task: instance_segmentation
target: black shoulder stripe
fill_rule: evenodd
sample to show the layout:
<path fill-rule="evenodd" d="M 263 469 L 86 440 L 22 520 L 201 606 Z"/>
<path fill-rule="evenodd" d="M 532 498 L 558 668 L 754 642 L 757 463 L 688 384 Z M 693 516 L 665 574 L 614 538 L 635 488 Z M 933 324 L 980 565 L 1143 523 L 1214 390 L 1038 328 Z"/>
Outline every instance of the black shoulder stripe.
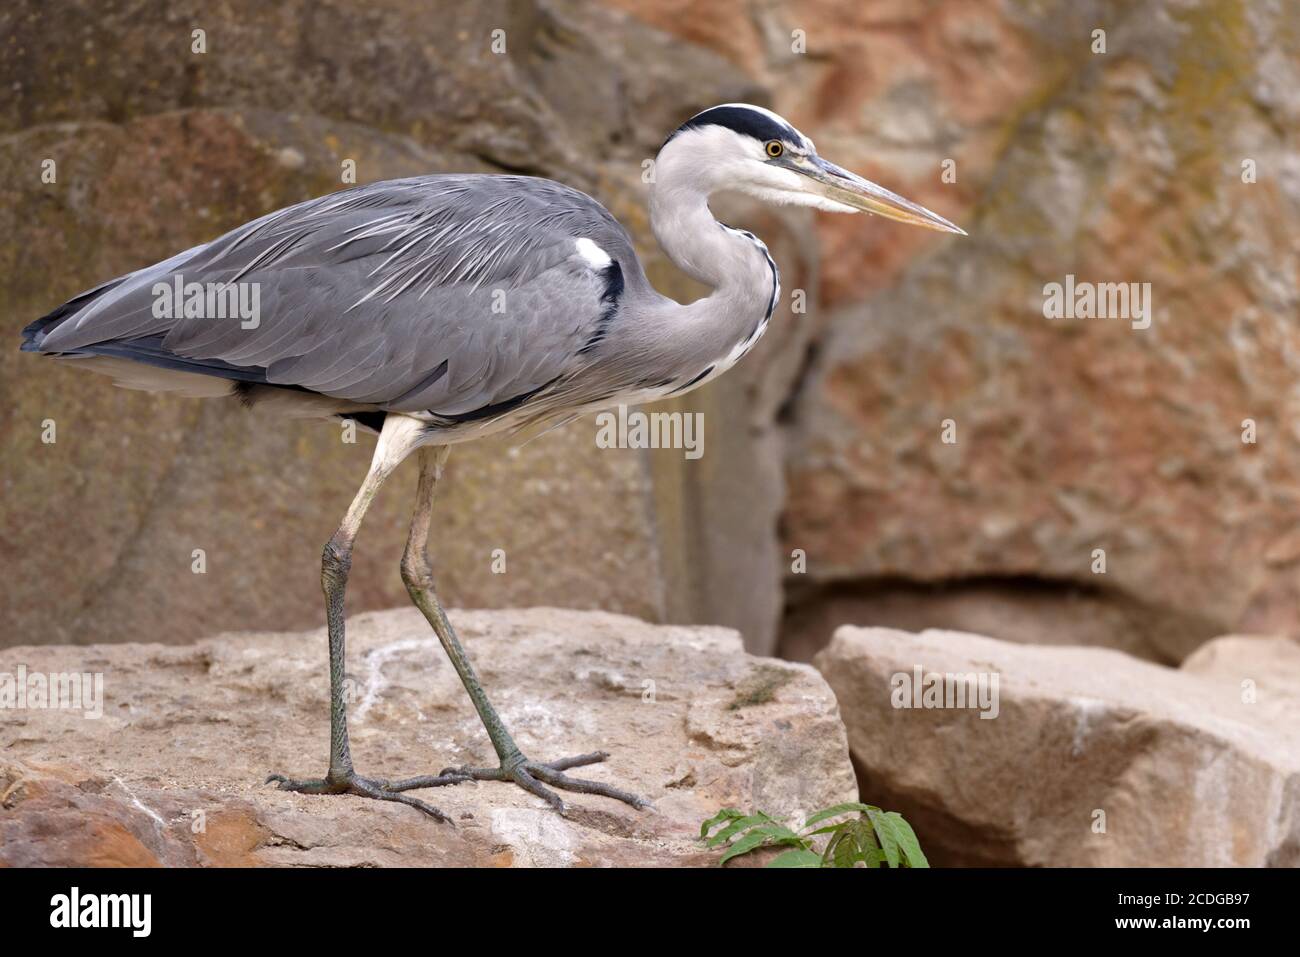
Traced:
<path fill-rule="evenodd" d="M 578 355 L 585 355 L 597 347 L 606 337 L 625 288 L 624 276 L 619 262 L 615 260 L 601 270 L 605 283 L 605 288 L 600 301 L 604 307 L 592 333 L 588 339 L 578 351 Z"/>

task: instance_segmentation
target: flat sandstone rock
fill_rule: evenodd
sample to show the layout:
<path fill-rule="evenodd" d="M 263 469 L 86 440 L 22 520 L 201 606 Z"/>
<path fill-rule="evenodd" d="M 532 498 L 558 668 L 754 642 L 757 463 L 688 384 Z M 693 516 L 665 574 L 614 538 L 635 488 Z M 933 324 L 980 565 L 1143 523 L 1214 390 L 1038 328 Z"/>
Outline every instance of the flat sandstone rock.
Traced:
<path fill-rule="evenodd" d="M 1181 670 L 1155 665 L 1109 649 L 1031 646 L 949 631 L 908 632 L 844 626 L 815 660 L 841 702 L 854 759 L 862 770 L 863 800 L 898 809 L 912 822 L 933 864 L 1076 866 L 1300 866 L 1300 698 L 1293 678 L 1300 673 L 1300 644 L 1283 639 L 1224 637 L 1202 647 Z M 996 707 L 940 707 L 912 707 L 918 699 L 892 694 L 919 667 L 923 676 L 973 675 L 999 679 Z"/>
<path fill-rule="evenodd" d="M 541 609 L 457 612 L 451 615 L 489 693 L 525 753 L 539 761 L 606 749 L 610 761 L 581 770 L 583 776 L 616 784 L 650 799 L 656 808 L 640 812 L 605 798 L 565 793 L 571 812 L 565 819 L 514 785 L 486 781 L 411 793 L 449 813 L 455 825 L 441 824 L 404 805 L 344 796 L 309 796 L 279 791 L 263 782 L 269 772 L 318 777 L 326 770 L 328 747 L 326 641 L 324 631 L 290 634 L 225 634 L 186 646 L 143 644 L 17 647 L 0 652 L 0 674 L 103 673 L 103 717 L 89 718 L 80 711 L 27 708 L 4 711 L 0 730 L 0 866 L 58 865 L 499 866 L 709 865 L 718 858 L 695 840 L 701 822 L 723 806 L 755 808 L 792 818 L 858 795 L 837 703 L 825 681 L 810 667 L 745 655 L 738 634 L 722 628 L 655 626 L 621 615 Z M 360 774 L 384 779 L 435 773 L 447 765 L 495 765 L 492 747 L 440 646 L 417 610 L 366 613 L 348 621 L 348 677 L 353 759 Z"/>

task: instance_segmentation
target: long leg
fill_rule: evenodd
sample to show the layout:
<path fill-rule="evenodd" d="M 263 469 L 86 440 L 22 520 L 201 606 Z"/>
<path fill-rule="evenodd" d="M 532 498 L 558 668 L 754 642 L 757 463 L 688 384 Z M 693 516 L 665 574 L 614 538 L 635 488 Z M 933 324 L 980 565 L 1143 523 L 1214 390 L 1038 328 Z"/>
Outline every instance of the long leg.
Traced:
<path fill-rule="evenodd" d="M 325 546 L 322 558 L 322 585 L 325 596 L 330 668 L 330 761 L 326 778 L 295 780 L 276 773 L 268 777 L 283 789 L 315 794 L 347 793 L 412 805 L 442 821 L 448 819 L 441 811 L 389 787 L 387 782 L 363 778 L 355 773 L 350 752 L 344 683 L 345 673 L 345 634 L 344 601 L 353 545 L 366 512 L 385 480 L 418 443 L 422 426 L 419 421 L 402 416 L 389 415 L 385 420 L 369 471 L 338 529 Z M 453 774 L 440 782 L 450 784 L 465 778 Z"/>
<path fill-rule="evenodd" d="M 488 698 L 436 595 L 427 549 L 434 493 L 449 452 L 448 446 L 420 449 L 418 453 L 420 472 L 416 504 L 401 566 L 402 576 L 412 600 L 432 626 L 475 707 L 501 763 L 498 768 L 468 768 L 446 769 L 438 776 L 411 779 L 392 783 L 390 788 L 397 791 L 447 784 L 449 778 L 512 781 L 546 800 L 558 811 L 565 812 L 564 802 L 541 782 L 569 790 L 612 797 L 639 808 L 649 804 L 639 797 L 601 783 L 570 778 L 561 773 L 564 769 L 604 761 L 609 756 L 603 751 L 547 763 L 533 762 L 523 755 Z"/>

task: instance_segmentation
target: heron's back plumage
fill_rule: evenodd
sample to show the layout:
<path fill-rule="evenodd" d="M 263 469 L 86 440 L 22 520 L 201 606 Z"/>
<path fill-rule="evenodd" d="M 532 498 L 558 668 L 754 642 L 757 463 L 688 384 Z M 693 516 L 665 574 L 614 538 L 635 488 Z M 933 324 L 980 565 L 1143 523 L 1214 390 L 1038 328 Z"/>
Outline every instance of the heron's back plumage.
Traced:
<path fill-rule="evenodd" d="M 103 357 L 133 361 L 172 374 L 201 374 L 255 386 L 310 392 L 366 408 L 427 414 L 446 425 L 492 417 L 560 385 L 596 361 L 624 295 L 653 296 L 626 232 L 602 206 L 585 194 L 552 181 L 520 176 L 440 175 L 385 182 L 350 189 L 276 211 L 154 266 L 121 277 L 75 298 L 24 329 L 25 350 L 79 357 Z M 256 283 L 260 308 L 256 326 L 231 318 L 157 316 L 158 283 L 173 284 L 178 275 L 184 284 Z M 589 240 L 597 254 L 583 254 L 576 241 Z"/>

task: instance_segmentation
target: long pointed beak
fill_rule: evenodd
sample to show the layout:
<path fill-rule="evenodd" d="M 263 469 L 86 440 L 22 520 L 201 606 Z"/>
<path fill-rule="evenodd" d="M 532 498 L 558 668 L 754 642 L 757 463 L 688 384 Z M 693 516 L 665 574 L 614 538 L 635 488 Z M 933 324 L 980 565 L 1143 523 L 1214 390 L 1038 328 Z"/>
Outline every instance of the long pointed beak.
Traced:
<path fill-rule="evenodd" d="M 794 168 L 818 184 L 818 191 L 828 198 L 857 210 L 879 215 L 889 219 L 938 231 L 966 235 L 965 231 L 943 217 L 880 186 L 813 154 Z"/>

